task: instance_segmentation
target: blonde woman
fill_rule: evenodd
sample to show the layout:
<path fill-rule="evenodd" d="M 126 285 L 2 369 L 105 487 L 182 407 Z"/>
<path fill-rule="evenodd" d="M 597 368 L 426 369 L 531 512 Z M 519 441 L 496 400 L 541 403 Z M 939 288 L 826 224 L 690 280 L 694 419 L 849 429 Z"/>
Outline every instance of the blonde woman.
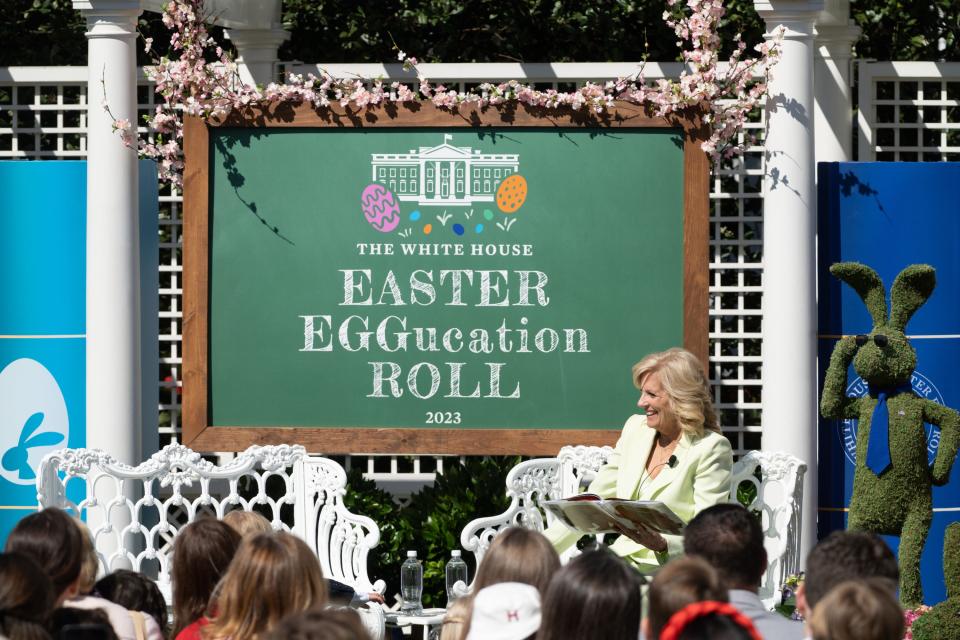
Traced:
<path fill-rule="evenodd" d="M 210 623 L 200 630 L 202 640 L 257 640 L 262 637 L 288 615 L 325 605 L 327 601 L 327 587 L 317 558 L 305 543 L 294 535 L 283 532 L 257 534 L 244 540 L 223 577 L 214 596 L 216 611 L 210 613 Z"/>
<path fill-rule="evenodd" d="M 613 454 L 587 490 L 602 497 L 661 501 L 685 521 L 690 521 L 702 509 L 727 500 L 730 492 L 732 460 L 731 444 L 721 434 L 711 400 L 709 385 L 700 362 L 687 350 L 675 348 L 649 355 L 633 366 L 633 382 L 640 391 L 638 406 L 645 414 L 631 416 L 624 426 Z M 651 530 L 627 531 L 611 546 L 611 550 L 644 572 L 653 572 L 673 557 L 682 554 L 682 536 L 661 535 Z M 573 545 L 581 535 L 558 522 L 544 532 L 560 553 Z"/>

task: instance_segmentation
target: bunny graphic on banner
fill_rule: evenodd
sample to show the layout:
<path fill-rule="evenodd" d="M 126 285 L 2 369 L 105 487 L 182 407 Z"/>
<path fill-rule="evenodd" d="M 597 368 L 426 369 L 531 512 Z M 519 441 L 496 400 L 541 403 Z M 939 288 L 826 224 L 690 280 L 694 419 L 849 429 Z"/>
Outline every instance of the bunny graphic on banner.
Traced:
<path fill-rule="evenodd" d="M 12 483 L 22 485 L 32 485 L 35 481 L 35 471 L 43 456 L 57 448 L 64 446 L 69 432 L 69 421 L 66 404 L 62 390 L 54 377 L 47 368 L 37 361 L 29 358 L 21 358 L 9 363 L 0 373 L 0 476 Z"/>

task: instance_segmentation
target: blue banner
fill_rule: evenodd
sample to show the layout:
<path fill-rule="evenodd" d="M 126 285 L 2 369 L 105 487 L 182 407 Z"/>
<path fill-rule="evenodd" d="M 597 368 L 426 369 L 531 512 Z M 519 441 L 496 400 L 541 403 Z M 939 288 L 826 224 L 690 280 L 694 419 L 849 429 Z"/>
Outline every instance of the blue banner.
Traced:
<path fill-rule="evenodd" d="M 44 455 L 63 446 L 79 447 L 85 444 L 85 237 L 86 163 L 79 161 L 34 162 L 0 161 L 0 329 L 0 508 L 0 538 L 4 538 L 17 521 L 37 507 L 35 470 Z"/>
<path fill-rule="evenodd" d="M 86 161 L 5 161 L 0 163 L 0 545 L 18 520 L 37 508 L 36 470 L 43 456 L 62 447 L 84 447 L 86 442 L 85 366 L 86 348 Z M 141 333 L 142 337 L 144 454 L 156 450 L 157 440 L 158 296 L 158 202 L 155 164 L 149 161 L 140 162 Z M 83 498 L 81 484 L 70 483 L 67 496 L 76 503 Z"/>
<path fill-rule="evenodd" d="M 878 272 L 888 292 L 897 274 L 909 264 L 924 263 L 936 268 L 937 285 L 930 299 L 921 307 L 907 325 L 906 332 L 917 354 L 917 366 L 910 384 L 918 395 L 960 410 L 960 380 L 956 365 L 960 360 L 960 254 L 956 249 L 960 231 L 960 201 L 956 196 L 956 185 L 960 184 L 960 163 L 821 163 L 818 169 L 819 187 L 818 274 L 819 310 L 819 381 L 821 386 L 837 336 L 870 333 L 873 323 L 864 304 L 851 287 L 832 277 L 827 269 L 835 262 L 861 261 Z M 819 420 L 819 536 L 844 527 L 853 484 L 857 421 Z M 945 599 L 942 563 L 944 530 L 948 524 L 960 520 L 960 471 L 955 464 L 949 485 L 933 489 L 934 518 L 922 556 L 921 569 L 925 601 L 931 604 Z M 847 395 L 856 396 L 866 394 L 866 384 L 849 368 Z M 928 458 L 932 462 L 939 444 L 939 429 L 928 424 L 926 428 Z M 884 537 L 896 551 L 899 538 Z"/>

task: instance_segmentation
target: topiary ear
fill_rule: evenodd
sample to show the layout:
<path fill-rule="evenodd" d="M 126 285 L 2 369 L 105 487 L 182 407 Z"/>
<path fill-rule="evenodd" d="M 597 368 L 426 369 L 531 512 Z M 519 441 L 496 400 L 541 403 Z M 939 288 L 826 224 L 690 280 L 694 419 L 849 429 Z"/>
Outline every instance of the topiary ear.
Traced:
<path fill-rule="evenodd" d="M 831 274 L 852 287 L 864 302 L 876 328 L 886 323 L 887 319 L 887 310 L 885 289 L 881 280 L 876 272 L 872 268 L 859 263 L 849 262 L 847 263 L 836 263 L 830 267 Z"/>
<path fill-rule="evenodd" d="M 890 324 L 896 329 L 904 331 L 907 323 L 916 311 L 928 300 L 934 289 L 936 282 L 935 271 L 933 267 L 923 264 L 908 266 L 897 276 L 891 289 L 891 309 Z"/>

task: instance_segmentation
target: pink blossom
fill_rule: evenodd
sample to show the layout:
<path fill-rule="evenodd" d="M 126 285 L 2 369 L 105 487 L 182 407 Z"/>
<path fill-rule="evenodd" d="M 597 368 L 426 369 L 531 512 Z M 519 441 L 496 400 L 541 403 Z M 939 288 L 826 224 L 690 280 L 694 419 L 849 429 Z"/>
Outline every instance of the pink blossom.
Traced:
<path fill-rule="evenodd" d="M 921 617 L 924 614 L 931 610 L 930 606 L 922 605 L 914 609 L 906 609 L 904 612 L 904 619 L 906 632 L 904 636 L 904 640 L 913 640 L 912 628 L 917 619 Z"/>
<path fill-rule="evenodd" d="M 466 93 L 431 83 L 419 73 L 418 59 L 398 50 L 404 69 L 416 71 L 417 87 L 394 81 L 386 89 L 380 80 L 335 78 L 324 70 L 318 75 L 289 75 L 286 84 L 271 83 L 263 90 L 241 83 L 236 63 L 211 38 L 203 21 L 203 0 L 170 0 L 161 19 L 171 32 L 170 43 L 174 58 L 163 57 L 145 71 L 163 101 L 147 119 L 146 137 L 139 139 L 130 121 L 114 119 L 114 127 L 126 146 L 137 146 L 142 157 L 154 158 L 159 164 L 161 178 L 179 186 L 183 167 L 181 147 L 184 114 L 208 118 L 225 116 L 233 110 L 285 102 L 310 104 L 317 108 L 328 107 L 332 100 L 361 109 L 387 102 L 410 102 L 427 99 L 440 108 L 452 109 L 462 104 L 485 108 L 513 101 L 534 107 L 588 109 L 599 114 L 613 107 L 616 99 L 647 106 L 655 115 L 666 116 L 693 108 L 706 109 L 705 122 L 711 126 L 711 135 L 701 146 L 715 160 L 734 157 L 752 142 L 752 136 L 739 136 L 749 115 L 763 103 L 772 68 L 779 59 L 784 27 L 775 30 L 770 41 L 757 45 L 758 58 L 744 58 L 746 45 L 739 37 L 725 72 L 719 71 L 719 23 L 725 12 L 722 0 L 686 0 L 687 13 L 676 19 L 666 10 L 662 19 L 677 35 L 686 67 L 678 80 L 658 79 L 652 87 L 646 86 L 641 69 L 635 76 L 608 81 L 603 84 L 587 83 L 574 92 L 542 91 L 514 80 L 497 84 L 483 83 Z M 145 50 L 152 51 L 152 40 L 146 39 Z M 668 7 L 676 7 L 679 0 L 667 0 Z"/>

